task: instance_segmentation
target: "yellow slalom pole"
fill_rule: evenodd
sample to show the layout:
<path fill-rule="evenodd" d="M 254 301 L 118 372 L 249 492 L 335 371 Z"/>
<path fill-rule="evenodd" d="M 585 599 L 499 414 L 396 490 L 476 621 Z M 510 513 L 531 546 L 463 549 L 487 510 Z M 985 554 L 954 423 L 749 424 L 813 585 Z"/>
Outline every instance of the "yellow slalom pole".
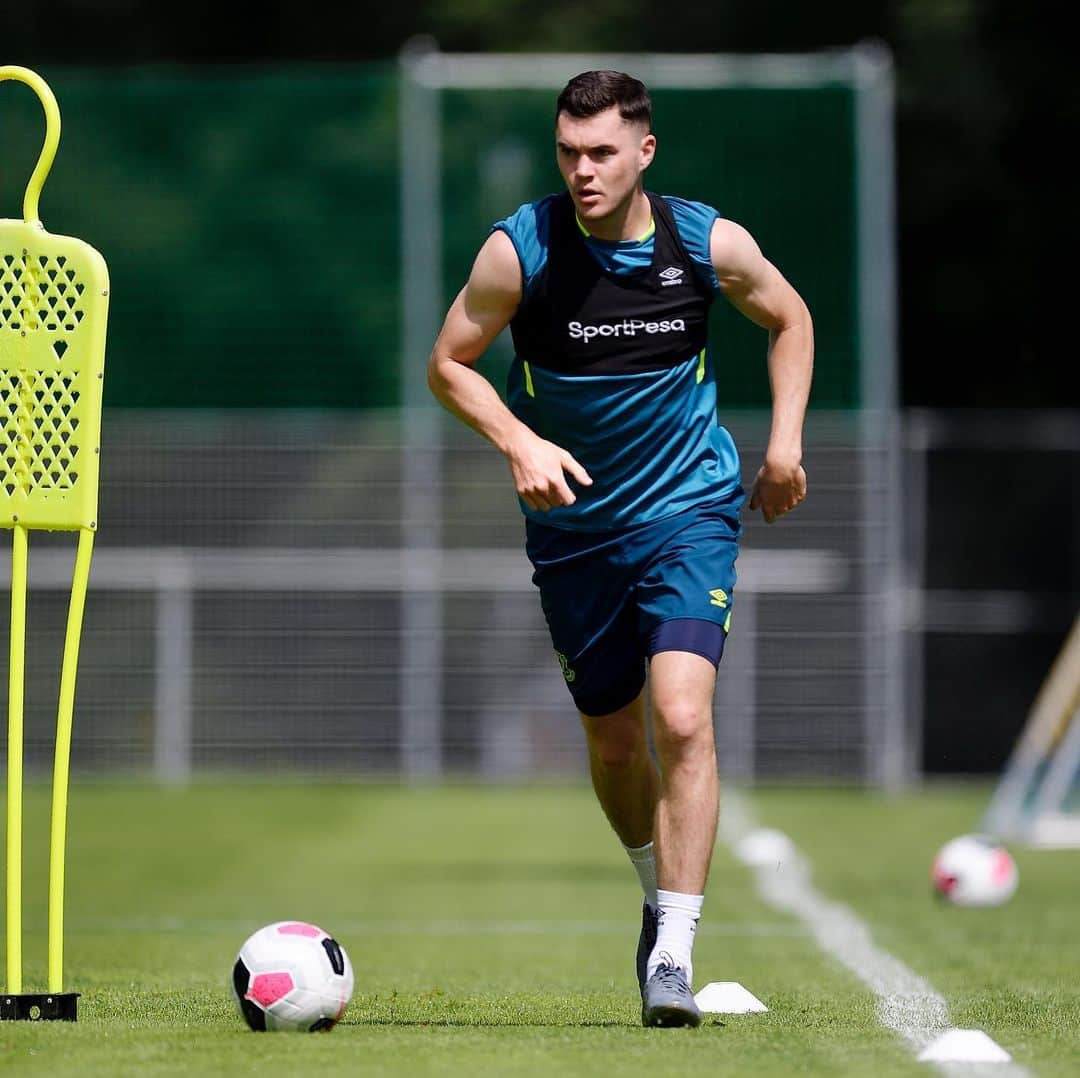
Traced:
<path fill-rule="evenodd" d="M 21 917 L 23 751 L 23 704 L 27 571 L 27 530 L 21 525 L 14 525 L 13 532 L 10 632 L 8 761 L 7 776 L 7 898 L 6 921 L 7 971 L 5 992 L 16 995 L 22 991 L 22 933 Z"/>
<path fill-rule="evenodd" d="M 84 609 L 94 540 L 94 532 L 84 527 L 80 531 L 69 608 L 60 689 L 59 706 L 54 763 L 50 850 L 48 940 L 48 991 L 58 993 L 62 991 L 63 969 L 64 868 L 65 864 L 66 828 L 70 754 L 75 686 Z"/>

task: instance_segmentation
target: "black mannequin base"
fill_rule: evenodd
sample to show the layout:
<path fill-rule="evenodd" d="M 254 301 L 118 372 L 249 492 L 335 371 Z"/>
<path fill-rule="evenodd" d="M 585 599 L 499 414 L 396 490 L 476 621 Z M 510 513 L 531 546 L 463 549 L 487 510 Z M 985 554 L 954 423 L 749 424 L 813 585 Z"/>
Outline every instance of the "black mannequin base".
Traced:
<path fill-rule="evenodd" d="M 2 993 L 0 997 L 0 1020 L 44 1021 L 48 1020 L 77 1021 L 77 1003 L 80 993 L 32 993 L 14 994 Z"/>

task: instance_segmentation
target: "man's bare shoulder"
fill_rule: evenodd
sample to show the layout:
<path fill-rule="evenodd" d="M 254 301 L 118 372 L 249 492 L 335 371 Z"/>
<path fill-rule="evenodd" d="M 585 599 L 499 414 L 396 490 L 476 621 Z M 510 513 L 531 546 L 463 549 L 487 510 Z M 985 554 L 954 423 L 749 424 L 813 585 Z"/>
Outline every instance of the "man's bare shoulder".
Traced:
<path fill-rule="evenodd" d="M 748 230 L 737 222 L 723 218 L 717 218 L 713 224 L 710 236 L 710 257 L 719 279 L 723 283 L 725 279 L 740 278 L 759 267 L 763 257 L 759 246 Z"/>
<path fill-rule="evenodd" d="M 518 255 L 509 236 L 503 230 L 494 230 L 487 239 L 476 256 L 468 282 L 467 289 L 470 300 L 485 303 L 504 303 L 512 301 L 515 306 L 520 301 L 522 294 L 522 272 Z"/>

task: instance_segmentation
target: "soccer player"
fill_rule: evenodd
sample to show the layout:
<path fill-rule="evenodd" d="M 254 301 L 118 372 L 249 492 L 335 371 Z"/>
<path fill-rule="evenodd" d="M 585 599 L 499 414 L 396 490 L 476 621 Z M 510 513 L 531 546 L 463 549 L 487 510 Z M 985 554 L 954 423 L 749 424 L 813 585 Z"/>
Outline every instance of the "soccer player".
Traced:
<path fill-rule="evenodd" d="M 773 423 L 748 504 L 770 523 L 805 499 L 802 432 L 811 379 L 814 334 L 806 305 L 745 229 L 705 204 L 646 192 L 642 179 L 656 152 L 648 90 L 639 80 L 618 71 L 589 71 L 572 78 L 556 100 L 555 149 L 566 190 L 522 206 L 494 225 L 448 313 L 429 360 L 428 385 L 441 404 L 504 453 L 526 522 L 526 548 L 559 664 L 584 726 L 595 794 L 638 873 L 645 894 L 636 968 L 645 1026 L 698 1026 L 702 1018 L 692 996 L 692 948 L 717 828 L 718 782 L 712 715 L 716 674 L 731 623 L 743 490 L 734 440 L 717 422 L 713 356 L 706 344 L 708 307 L 718 293 L 767 332 Z M 508 378 L 507 405 L 473 365 L 508 324 L 516 353 Z M 645 718 L 650 711 L 656 762 L 649 751 Z"/>

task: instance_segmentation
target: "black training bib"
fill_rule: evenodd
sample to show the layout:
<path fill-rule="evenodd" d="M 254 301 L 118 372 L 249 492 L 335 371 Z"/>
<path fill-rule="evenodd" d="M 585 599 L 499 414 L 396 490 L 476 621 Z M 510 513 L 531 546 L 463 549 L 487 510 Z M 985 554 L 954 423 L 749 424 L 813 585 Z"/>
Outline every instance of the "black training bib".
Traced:
<path fill-rule="evenodd" d="M 647 192 L 655 224 L 654 248 L 651 266 L 637 274 L 617 275 L 606 272 L 586 248 L 569 193 L 562 194 L 551 207 L 547 261 L 534 290 L 524 299 L 510 325 L 516 356 L 530 365 L 564 375 L 621 374 L 663 370 L 682 363 L 705 348 L 708 314 L 713 296 L 698 277 L 665 199 Z"/>

